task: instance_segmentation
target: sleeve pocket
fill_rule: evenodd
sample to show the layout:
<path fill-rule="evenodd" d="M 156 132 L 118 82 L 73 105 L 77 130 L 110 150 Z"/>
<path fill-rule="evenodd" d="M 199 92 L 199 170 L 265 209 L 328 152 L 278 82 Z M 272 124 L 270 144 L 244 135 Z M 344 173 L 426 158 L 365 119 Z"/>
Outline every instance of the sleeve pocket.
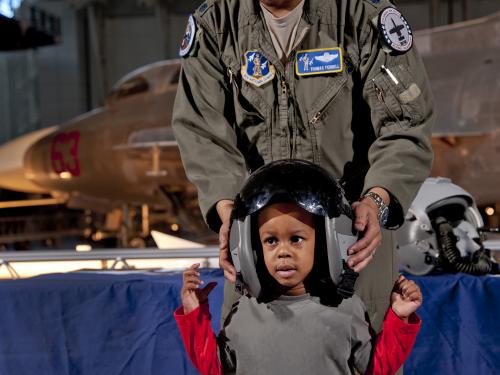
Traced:
<path fill-rule="evenodd" d="M 373 81 L 378 100 L 383 104 L 389 115 L 404 126 L 412 127 L 422 123 L 427 111 L 426 108 L 428 100 L 424 97 L 424 93 L 418 81 L 405 65 L 397 65 L 386 68 L 388 70 L 383 70 L 374 77 Z"/>

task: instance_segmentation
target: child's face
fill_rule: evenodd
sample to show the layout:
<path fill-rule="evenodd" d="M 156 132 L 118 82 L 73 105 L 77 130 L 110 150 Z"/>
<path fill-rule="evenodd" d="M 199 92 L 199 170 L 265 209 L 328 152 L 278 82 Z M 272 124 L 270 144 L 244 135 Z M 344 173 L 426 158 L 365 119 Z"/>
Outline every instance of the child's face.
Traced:
<path fill-rule="evenodd" d="M 291 203 L 277 203 L 264 208 L 258 216 L 259 234 L 263 250 L 263 255 L 267 270 L 280 285 L 286 288 L 285 295 L 301 295 L 305 293 L 304 281 L 313 268 L 315 243 L 315 232 L 313 215 Z"/>

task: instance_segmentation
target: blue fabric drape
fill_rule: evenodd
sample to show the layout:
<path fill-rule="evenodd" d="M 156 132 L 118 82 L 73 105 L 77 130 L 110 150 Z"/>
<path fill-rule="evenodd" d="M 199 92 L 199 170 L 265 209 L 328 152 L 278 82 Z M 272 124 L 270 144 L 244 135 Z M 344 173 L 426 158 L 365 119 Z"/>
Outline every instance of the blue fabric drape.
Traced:
<path fill-rule="evenodd" d="M 422 327 L 415 346 L 404 367 L 404 375 L 431 374 L 462 374 L 487 375 L 500 374 L 500 278 L 491 276 L 479 277 L 461 274 L 451 275 L 428 276 L 422 277 L 411 277 L 422 289 L 424 302 L 418 313 L 422 319 Z"/>
<path fill-rule="evenodd" d="M 25 280 L 0 281 L 0 375 L 133 375 L 197 374 L 186 356 L 172 313 L 180 304 L 181 273 L 157 274 L 120 274 L 75 273 L 47 275 Z M 475 277 L 464 275 L 440 275 L 442 276 L 413 277 L 423 290 L 424 304 L 419 311 L 423 321 L 422 328 L 413 351 L 405 366 L 405 375 L 426 374 L 500 374 L 500 277 Z M 215 279 L 219 284 L 210 296 L 212 323 L 217 333 L 219 327 L 223 280 L 222 272 L 218 270 L 202 270 L 202 278 L 206 283 Z"/>

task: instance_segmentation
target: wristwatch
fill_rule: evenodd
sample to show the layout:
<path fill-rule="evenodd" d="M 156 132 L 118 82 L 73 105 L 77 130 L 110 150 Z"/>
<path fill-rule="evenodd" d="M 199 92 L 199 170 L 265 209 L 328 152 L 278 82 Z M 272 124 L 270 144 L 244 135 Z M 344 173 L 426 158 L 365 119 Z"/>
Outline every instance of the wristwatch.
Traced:
<path fill-rule="evenodd" d="M 384 203 L 383 199 L 377 194 L 373 192 L 368 192 L 361 198 L 368 198 L 372 200 L 377 206 L 378 208 L 378 219 L 381 227 L 384 227 L 387 222 L 389 214 L 389 210 L 388 206 Z"/>

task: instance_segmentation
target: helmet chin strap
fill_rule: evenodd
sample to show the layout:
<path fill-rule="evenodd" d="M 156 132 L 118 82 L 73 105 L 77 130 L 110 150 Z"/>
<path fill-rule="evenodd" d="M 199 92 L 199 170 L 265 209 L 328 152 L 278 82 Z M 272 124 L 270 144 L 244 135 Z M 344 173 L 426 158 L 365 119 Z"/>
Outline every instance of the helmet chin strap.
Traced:
<path fill-rule="evenodd" d="M 347 264 L 347 249 L 356 242 L 357 236 L 353 231 L 353 227 L 351 219 L 344 215 L 334 218 L 325 217 L 325 226 L 326 242 L 330 276 L 337 288 L 336 293 L 343 298 L 350 298 L 354 293 L 354 289 L 355 283 L 359 274 L 350 268 Z"/>

